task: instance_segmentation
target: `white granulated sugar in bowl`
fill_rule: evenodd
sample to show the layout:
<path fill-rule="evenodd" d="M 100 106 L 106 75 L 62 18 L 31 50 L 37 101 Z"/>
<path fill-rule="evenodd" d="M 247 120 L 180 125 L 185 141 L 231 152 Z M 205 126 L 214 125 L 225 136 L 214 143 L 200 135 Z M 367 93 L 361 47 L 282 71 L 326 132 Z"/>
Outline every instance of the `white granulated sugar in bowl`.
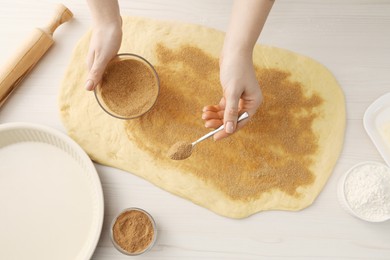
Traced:
<path fill-rule="evenodd" d="M 350 208 L 355 214 L 363 219 L 370 221 L 383 221 L 390 218 L 390 168 L 382 164 L 374 162 L 367 162 L 369 163 L 360 164 L 355 167 L 347 174 L 344 185 L 344 192 L 346 201 Z"/>

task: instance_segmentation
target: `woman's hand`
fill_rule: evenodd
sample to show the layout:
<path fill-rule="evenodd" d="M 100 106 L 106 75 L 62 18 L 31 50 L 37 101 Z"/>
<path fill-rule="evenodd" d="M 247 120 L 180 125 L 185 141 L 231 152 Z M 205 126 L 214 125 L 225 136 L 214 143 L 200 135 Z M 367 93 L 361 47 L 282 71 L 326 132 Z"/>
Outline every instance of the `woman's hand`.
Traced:
<path fill-rule="evenodd" d="M 86 62 L 89 70 L 85 87 L 88 90 L 93 90 L 96 86 L 101 80 L 106 67 L 110 60 L 117 54 L 120 47 L 122 38 L 121 24 L 111 23 L 110 24 L 106 24 L 95 26 L 93 30 Z"/>
<path fill-rule="evenodd" d="M 122 37 L 122 20 L 120 14 L 118 2 L 117 0 L 87 0 L 93 19 L 93 27 L 88 54 L 87 55 L 86 61 L 88 68 L 88 74 L 85 87 L 88 90 L 93 90 L 101 80 L 106 67 L 109 62 L 118 52 L 121 45 Z"/>
<path fill-rule="evenodd" d="M 223 96 L 218 105 L 211 105 L 204 107 L 202 117 L 205 121 L 205 126 L 208 128 L 216 128 L 223 124 L 225 125 L 225 131 L 220 131 L 214 135 L 214 140 L 218 140 L 228 136 L 245 125 L 250 120 L 243 120 L 237 126 L 237 120 L 239 115 L 246 111 L 249 115 L 249 117 L 253 116 L 262 102 L 262 94 L 255 73 L 252 61 L 251 51 L 250 54 L 241 54 L 243 53 L 225 55 L 221 57 L 220 64 L 220 79 L 223 90 Z"/>
<path fill-rule="evenodd" d="M 246 124 L 250 120 L 243 120 L 237 125 L 237 116 L 246 110 L 251 118 L 262 102 L 262 94 L 258 83 L 256 77 L 253 65 L 252 56 L 254 46 L 266 21 L 268 15 L 272 7 L 274 0 L 235 0 L 233 4 L 232 12 L 229 26 L 226 34 L 220 62 L 220 79 L 223 90 L 223 96 L 219 104 L 204 107 L 202 117 L 206 121 L 204 126 L 214 128 L 224 124 L 226 131 L 221 131 L 214 135 L 214 139 L 217 140 L 228 136 Z"/>

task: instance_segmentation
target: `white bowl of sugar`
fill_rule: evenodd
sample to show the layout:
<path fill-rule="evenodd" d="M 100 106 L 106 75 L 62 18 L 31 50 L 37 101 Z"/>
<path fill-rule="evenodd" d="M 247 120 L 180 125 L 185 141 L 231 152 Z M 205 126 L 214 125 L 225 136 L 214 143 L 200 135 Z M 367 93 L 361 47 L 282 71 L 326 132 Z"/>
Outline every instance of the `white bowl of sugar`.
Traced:
<path fill-rule="evenodd" d="M 378 162 L 369 161 L 360 163 L 354 166 L 341 177 L 338 187 L 338 195 L 341 206 L 352 215 L 360 219 L 370 222 L 382 222 L 390 219 L 390 168 L 383 164 Z"/>

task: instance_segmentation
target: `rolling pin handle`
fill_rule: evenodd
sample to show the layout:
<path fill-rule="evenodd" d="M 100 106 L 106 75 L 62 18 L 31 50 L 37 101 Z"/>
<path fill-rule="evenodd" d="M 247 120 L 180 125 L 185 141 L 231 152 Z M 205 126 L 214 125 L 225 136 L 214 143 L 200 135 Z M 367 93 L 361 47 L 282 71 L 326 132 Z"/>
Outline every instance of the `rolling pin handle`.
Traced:
<path fill-rule="evenodd" d="M 50 47 L 54 41 L 52 36 L 57 27 L 63 23 L 71 19 L 73 15 L 71 11 L 63 5 L 59 4 L 56 10 L 56 12 L 48 26 L 43 29 L 35 29 L 31 35 L 25 41 L 18 51 L 6 61 L 5 65 L 0 67 L 0 108 L 28 73 L 29 73 Z"/>
<path fill-rule="evenodd" d="M 54 31 L 58 28 L 57 27 L 64 23 L 68 21 L 73 18 L 73 13 L 65 6 L 62 4 L 58 4 L 56 11 L 53 17 L 48 26 L 44 29 L 48 34 L 53 35 Z"/>

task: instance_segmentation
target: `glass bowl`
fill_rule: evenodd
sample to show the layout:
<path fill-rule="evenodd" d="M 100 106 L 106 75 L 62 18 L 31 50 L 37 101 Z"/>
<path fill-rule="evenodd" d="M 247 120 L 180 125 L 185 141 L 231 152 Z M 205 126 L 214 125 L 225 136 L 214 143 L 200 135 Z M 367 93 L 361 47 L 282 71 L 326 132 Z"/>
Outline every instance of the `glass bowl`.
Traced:
<path fill-rule="evenodd" d="M 139 117 L 150 111 L 156 102 L 159 92 L 160 87 L 158 74 L 150 62 L 138 55 L 129 53 L 122 53 L 115 56 L 108 64 L 101 82 L 95 87 L 94 92 L 97 101 L 101 108 L 108 114 L 116 118 L 126 120 Z"/>
<path fill-rule="evenodd" d="M 135 207 L 130 207 L 132 208 L 127 208 L 120 212 L 113 220 L 111 224 L 110 231 L 110 237 L 113 244 L 116 249 L 125 255 L 134 256 L 140 255 L 150 251 L 156 242 L 157 234 L 157 229 L 156 224 L 152 216 L 146 211 L 142 209 Z M 114 226 L 120 216 L 131 211 L 137 211 L 142 213 L 146 215 L 150 221 L 152 225 L 153 229 L 153 236 L 152 240 L 149 244 L 144 250 L 136 252 L 130 252 L 124 249 L 115 241 L 114 234 Z"/>

